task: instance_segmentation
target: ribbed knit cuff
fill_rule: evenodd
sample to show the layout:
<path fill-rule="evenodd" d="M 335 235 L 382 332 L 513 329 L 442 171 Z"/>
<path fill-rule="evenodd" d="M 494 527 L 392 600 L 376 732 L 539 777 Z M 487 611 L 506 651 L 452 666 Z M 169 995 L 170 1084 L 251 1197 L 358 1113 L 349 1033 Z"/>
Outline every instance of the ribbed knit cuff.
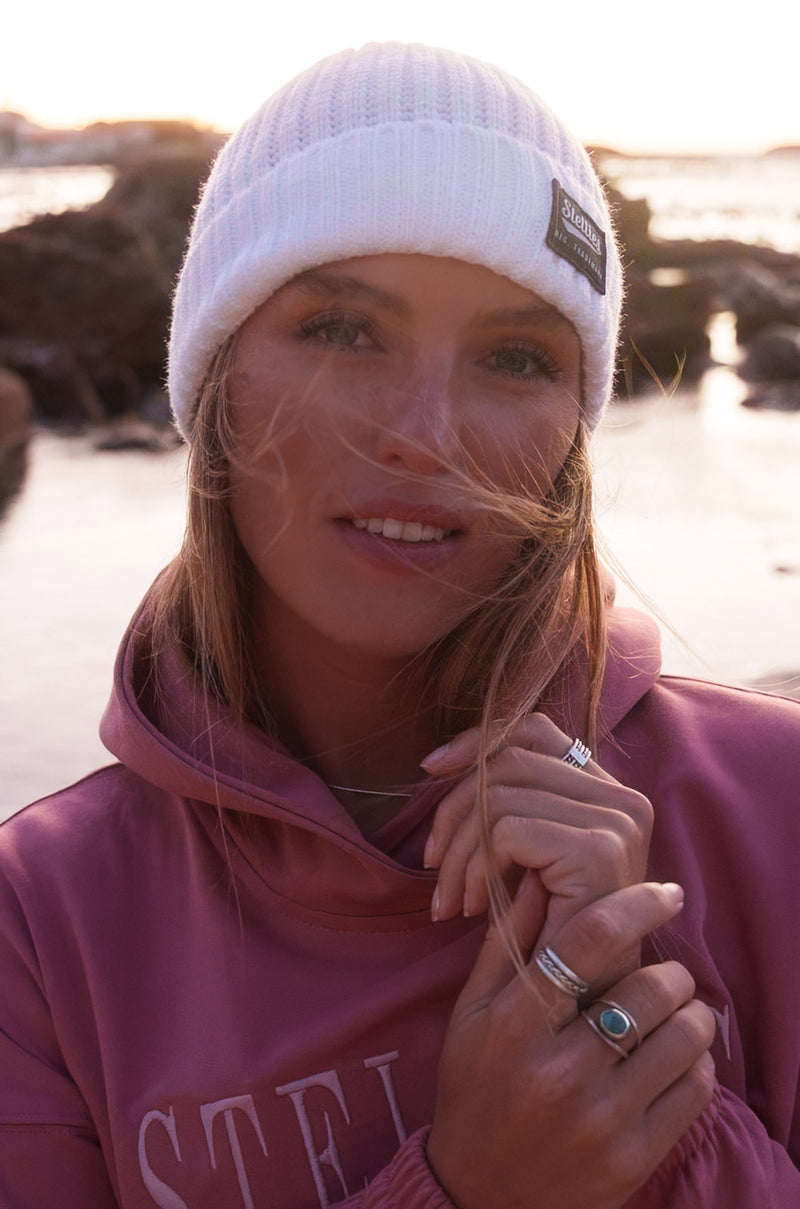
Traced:
<path fill-rule="evenodd" d="M 457 1209 L 436 1179 L 428 1162 L 426 1147 L 430 1127 L 426 1126 L 415 1133 L 403 1144 L 390 1163 L 368 1187 L 361 1203 L 362 1209 Z"/>

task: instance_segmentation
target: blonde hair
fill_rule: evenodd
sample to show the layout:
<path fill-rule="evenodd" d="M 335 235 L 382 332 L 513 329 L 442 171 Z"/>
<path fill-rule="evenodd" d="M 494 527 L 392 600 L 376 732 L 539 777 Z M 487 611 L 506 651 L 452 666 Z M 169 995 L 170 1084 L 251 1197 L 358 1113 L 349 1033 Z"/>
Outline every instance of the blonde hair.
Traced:
<path fill-rule="evenodd" d="M 491 594 L 473 601 L 461 623 L 413 661 L 414 684 L 421 685 L 425 701 L 435 703 L 438 731 L 443 741 L 471 725 L 480 726 L 479 787 L 484 844 L 489 857 L 491 897 L 495 914 L 501 917 L 509 904 L 502 881 L 492 870 L 485 778 L 486 762 L 523 716 L 544 700 L 557 700 L 561 681 L 576 658 L 584 664 L 583 735 L 591 746 L 597 742 L 597 712 L 605 649 L 602 594 L 592 517 L 591 468 L 585 448 L 585 431 L 582 421 L 562 467 L 543 499 L 522 488 L 500 491 L 492 484 L 470 477 L 470 488 L 522 538 L 513 564 Z M 232 425 L 227 383 L 235 348 L 235 336 L 229 338 L 216 356 L 200 396 L 190 433 L 187 525 L 181 551 L 151 591 L 150 636 L 158 676 L 158 650 L 180 645 L 203 690 L 224 704 L 236 718 L 269 729 L 272 721 L 258 681 L 250 601 L 251 567 L 235 532 L 229 505 L 229 469 L 239 455 Z M 267 437 L 258 455 L 271 448 Z"/>

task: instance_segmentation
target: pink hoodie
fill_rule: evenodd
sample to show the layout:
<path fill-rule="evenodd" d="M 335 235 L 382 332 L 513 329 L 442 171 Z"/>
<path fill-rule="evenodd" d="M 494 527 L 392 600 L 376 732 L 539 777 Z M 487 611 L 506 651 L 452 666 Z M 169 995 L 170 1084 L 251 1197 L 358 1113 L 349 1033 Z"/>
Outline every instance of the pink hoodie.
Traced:
<path fill-rule="evenodd" d="M 441 787 L 427 784 L 372 840 L 365 839 L 322 781 L 255 729 L 243 731 L 197 697 L 176 659 L 168 660 L 169 699 L 159 704 L 139 659 L 135 621 L 121 649 L 113 695 L 101 733 L 120 762 L 13 817 L 0 832 L 0 1203 L 6 1209 L 309 1209 L 346 1202 L 348 1209 L 442 1209 L 451 1205 L 426 1163 L 424 1143 L 434 1106 L 437 1060 L 454 1000 L 472 965 L 485 927 L 482 920 L 429 921 L 434 875 L 420 869 L 423 847 Z M 635 1209 L 798 1209 L 800 1176 L 788 1155 L 800 1156 L 800 941 L 797 860 L 800 853 L 800 705 L 760 694 L 658 676 L 657 636 L 639 615 L 615 611 L 603 710 L 614 735 L 597 754 L 610 773 L 647 794 L 657 810 L 651 874 L 683 883 L 688 901 L 677 921 L 658 934 L 658 956 L 673 955 L 688 965 L 720 1024 L 714 1050 L 720 1087 L 711 1108 L 629 1203 Z M 568 702 L 550 712 L 571 733 Z"/>

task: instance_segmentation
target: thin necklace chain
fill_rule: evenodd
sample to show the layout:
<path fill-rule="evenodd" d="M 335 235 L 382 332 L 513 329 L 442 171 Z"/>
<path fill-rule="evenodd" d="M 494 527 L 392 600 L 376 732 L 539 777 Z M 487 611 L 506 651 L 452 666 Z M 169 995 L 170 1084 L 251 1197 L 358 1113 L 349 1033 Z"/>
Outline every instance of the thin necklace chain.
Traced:
<path fill-rule="evenodd" d="M 406 798 L 412 796 L 412 791 L 388 791 L 373 789 L 363 789 L 333 784 L 329 784 L 329 788 L 354 794 L 375 797 Z"/>

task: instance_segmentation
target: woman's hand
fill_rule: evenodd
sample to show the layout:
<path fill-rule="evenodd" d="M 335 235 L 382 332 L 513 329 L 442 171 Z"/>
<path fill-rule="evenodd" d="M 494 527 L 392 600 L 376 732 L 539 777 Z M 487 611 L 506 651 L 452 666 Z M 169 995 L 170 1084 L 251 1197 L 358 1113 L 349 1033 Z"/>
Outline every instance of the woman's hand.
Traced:
<path fill-rule="evenodd" d="M 578 1015 L 576 1002 L 553 986 L 532 962 L 523 975 L 518 973 L 494 924 L 454 1010 L 442 1052 L 436 1111 L 428 1145 L 428 1159 L 440 1183 L 459 1209 L 617 1209 L 635 1192 L 709 1103 L 714 1089 L 714 1068 L 708 1050 L 715 1033 L 711 1011 L 693 998 L 694 984 L 686 969 L 674 961 L 641 969 L 609 988 L 606 971 L 617 967 L 621 955 L 678 912 L 683 897 L 679 887 L 646 883 L 625 888 L 588 905 L 552 936 L 552 947 L 559 957 L 590 984 L 589 999 L 601 995 L 622 1005 L 637 1022 L 642 1044 L 625 1060 Z M 526 876 L 507 920 L 523 953 L 529 953 L 538 933 L 538 901 L 533 879 Z"/>
<path fill-rule="evenodd" d="M 644 796 L 618 783 L 592 760 L 582 769 L 562 763 L 572 741 L 542 713 L 526 715 L 487 765 L 487 800 L 492 847 L 499 873 L 509 876 L 515 867 L 537 870 L 547 915 L 543 944 L 581 907 L 616 889 L 639 882 L 645 874 L 652 823 L 652 807 Z M 432 907 L 435 919 L 448 919 L 462 911 L 467 915 L 481 914 L 488 906 L 486 857 L 480 842 L 480 819 L 476 803 L 477 773 L 473 770 L 443 799 L 436 812 L 425 856 L 426 867 L 440 869 Z M 431 775 L 455 775 L 474 764 L 480 742 L 477 728 L 461 734 L 422 763 Z"/>

